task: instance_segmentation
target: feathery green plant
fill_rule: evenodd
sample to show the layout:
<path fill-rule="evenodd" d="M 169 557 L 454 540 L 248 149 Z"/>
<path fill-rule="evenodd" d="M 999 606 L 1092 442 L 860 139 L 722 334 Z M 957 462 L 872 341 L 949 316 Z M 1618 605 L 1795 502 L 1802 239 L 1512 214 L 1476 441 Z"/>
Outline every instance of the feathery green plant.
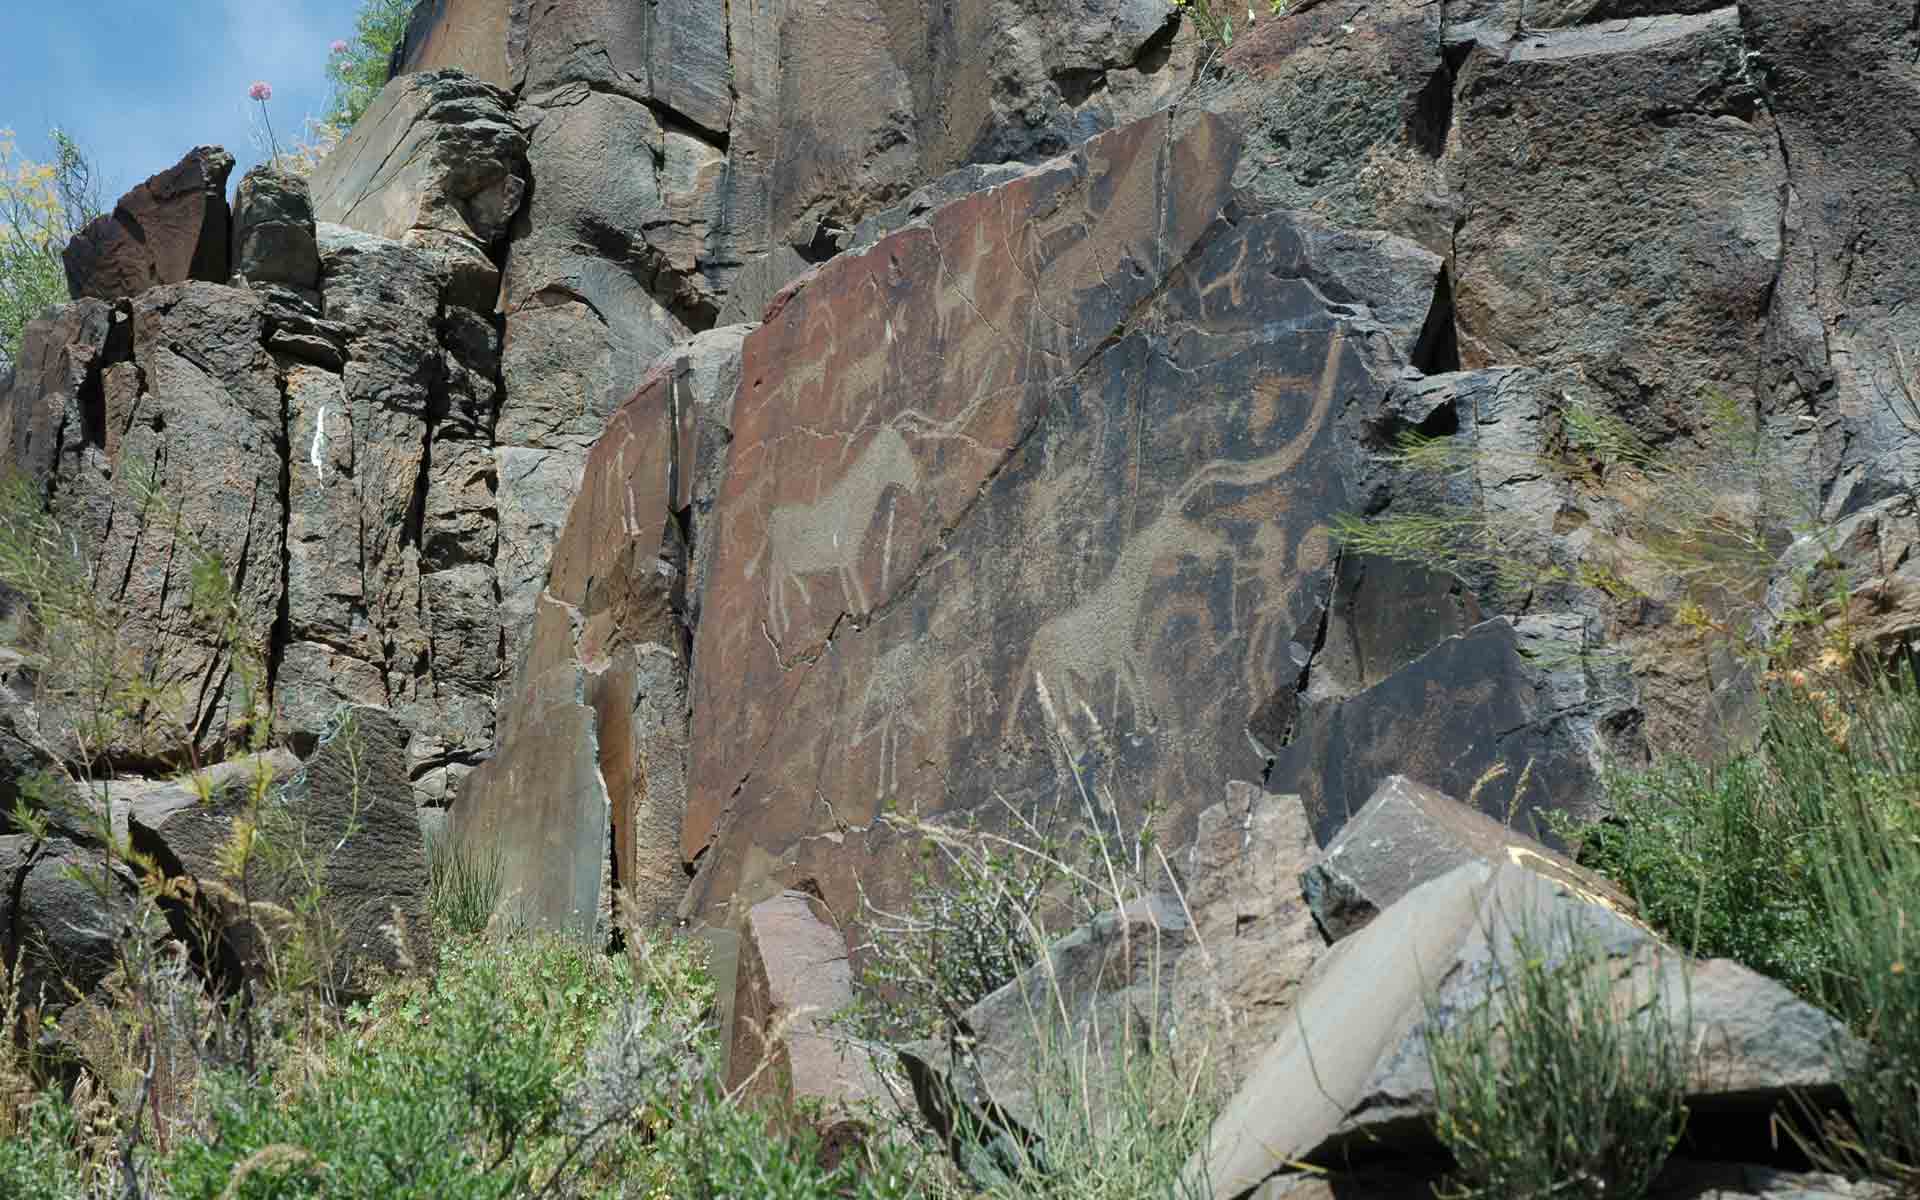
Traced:
<path fill-rule="evenodd" d="M 1510 1200 L 1515 1197 L 1575 1196 L 1593 1200 L 1634 1200 L 1645 1195 L 1684 1131 L 1687 1113 L 1683 1100 L 1692 1074 L 1690 1018 L 1672 1013 L 1660 996 L 1657 963 L 1645 993 L 1622 1002 L 1618 992 L 1638 988 L 1633 974 L 1617 982 L 1611 962 L 1588 936 L 1564 918 L 1545 928 L 1495 926 L 1489 936 L 1512 939 L 1489 958 L 1486 999 L 1465 1013 L 1447 1014 L 1434 997 L 1428 1000 L 1426 1043 L 1435 1081 L 1434 1131 L 1456 1160 L 1456 1171 L 1439 1194 L 1454 1200 Z"/>

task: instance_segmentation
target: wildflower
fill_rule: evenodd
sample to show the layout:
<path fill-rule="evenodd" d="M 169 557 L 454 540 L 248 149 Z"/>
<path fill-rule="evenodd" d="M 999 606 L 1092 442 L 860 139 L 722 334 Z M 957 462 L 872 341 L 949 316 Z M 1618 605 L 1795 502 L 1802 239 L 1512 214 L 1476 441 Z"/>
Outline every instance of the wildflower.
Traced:
<path fill-rule="evenodd" d="M 345 52 L 348 48 L 348 43 L 342 39 L 336 39 L 330 43 L 329 50 L 332 54 L 340 54 Z"/>
<path fill-rule="evenodd" d="M 272 93 L 271 85 L 265 81 L 256 81 L 250 87 L 248 93 L 249 97 L 260 104 L 262 116 L 267 128 L 272 154 L 271 162 L 277 164 L 281 157 L 277 147 L 277 139 L 273 133 L 267 110 L 267 102 L 271 99 Z"/>

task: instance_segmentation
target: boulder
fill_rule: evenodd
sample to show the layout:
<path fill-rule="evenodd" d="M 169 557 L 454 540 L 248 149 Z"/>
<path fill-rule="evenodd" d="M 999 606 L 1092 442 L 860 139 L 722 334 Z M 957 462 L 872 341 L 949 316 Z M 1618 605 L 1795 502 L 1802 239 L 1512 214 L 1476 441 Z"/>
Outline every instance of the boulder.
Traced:
<path fill-rule="evenodd" d="M 404 768 L 426 802 L 446 803 L 447 779 L 483 757 L 493 740 L 492 695 L 499 683 L 502 618 L 494 601 L 494 550 L 497 533 L 491 440 L 497 394 L 498 336 L 490 320 L 457 304 L 456 273 L 434 252 L 323 223 L 318 230 L 327 318 L 269 316 L 276 326 L 337 345 L 343 369 L 331 369 L 312 355 L 284 366 L 288 464 L 287 620 L 275 696 L 282 725 L 304 746 L 322 734 L 341 704 L 388 705 L 414 731 Z"/>
<path fill-rule="evenodd" d="M 1691 962 L 1609 908 L 1590 903 L 1550 878 L 1522 865 L 1474 860 L 1412 890 L 1358 932 L 1336 944 L 1303 988 L 1294 1011 L 1187 1168 L 1219 1197 L 1240 1197 L 1297 1162 L 1337 1163 L 1360 1145 L 1368 1154 L 1433 1148 L 1426 1122 L 1433 1106 L 1433 1080 L 1425 1049 L 1429 1021 L 1457 1022 L 1487 1001 L 1492 971 L 1521 951 L 1566 955 L 1577 944 L 1601 955 L 1622 993 L 1664 1004 L 1700 1052 L 1688 1101 L 1692 1114 L 1747 1113 L 1747 1136 L 1761 1146 L 1772 1108 L 1794 1092 L 1833 1090 L 1835 1045 L 1846 1036 L 1839 1024 L 1774 983 L 1728 961 Z"/>
<path fill-rule="evenodd" d="M 96 218 L 77 233 L 63 253 L 69 294 L 75 298 L 90 297 L 109 301 L 134 296 L 156 286 L 196 280 L 224 283 L 229 276 L 229 212 L 224 189 L 236 160 L 220 147 L 202 146 L 189 151 L 179 163 L 126 193 L 110 213 Z"/>
<path fill-rule="evenodd" d="M 43 487 L 58 471 L 73 472 L 88 446 L 104 449 L 108 431 L 102 398 L 104 373 L 111 365 L 130 357 L 130 326 L 125 309 L 93 299 L 83 299 L 57 308 L 29 323 L 22 332 L 19 357 L 0 379 L 0 449 L 9 465 Z"/>
<path fill-rule="evenodd" d="M 308 293 L 317 288 L 320 270 L 312 204 L 307 180 L 261 165 L 247 172 L 237 190 L 233 215 L 232 271 L 250 283 L 279 283 Z"/>
<path fill-rule="evenodd" d="M 214 758 L 238 731 L 243 680 L 235 671 L 235 643 L 263 670 L 280 604 L 284 519 L 281 398 L 273 363 L 263 346 L 265 302 L 253 292 L 202 281 L 151 287 L 131 302 L 131 337 L 109 337 L 110 364 L 94 358 L 98 382 L 80 390 L 79 418 L 62 435 L 73 448 L 52 490 L 55 514 L 98 580 L 97 588 L 120 624 L 117 642 L 122 677 L 150 686 L 167 701 L 119 714 L 107 744 L 93 741 L 89 753 L 109 752 L 124 770 L 167 756 Z M 81 664 L 55 658 L 36 684 L 37 705 L 47 742 L 65 758 L 84 758 L 73 745 L 79 723 L 93 718 L 87 691 L 70 686 Z M 190 604 L 181 571 L 206 555 L 218 556 L 234 589 L 235 642 Z"/>
<path fill-rule="evenodd" d="M 300 763 L 283 752 L 228 762 L 207 773 L 204 801 L 197 785 L 179 784 L 143 791 L 130 801 L 128 825 L 134 849 L 152 857 L 169 880 L 190 879 L 229 923 L 222 937 L 238 950 L 245 977 L 258 978 L 269 968 L 263 956 L 284 931 L 280 927 L 250 928 L 254 918 L 234 899 L 272 902 L 292 912 L 318 911 L 316 964 L 337 988 L 364 992 L 376 971 L 403 971 L 431 960 L 425 853 L 406 770 L 407 730 L 389 711 L 366 707 L 349 709 L 308 759 Z M 260 833 L 275 843 L 263 849 L 246 880 L 227 876 L 221 865 L 223 851 L 262 784 L 271 818 L 260 821 Z M 323 891 L 318 898 L 308 894 L 317 879 Z"/>
<path fill-rule="evenodd" d="M 1470 861 L 1509 862 L 1533 869 L 1576 892 L 1630 914 L 1635 906 L 1612 885 L 1530 838 L 1445 795 L 1399 774 L 1385 779 L 1362 808 L 1341 829 L 1321 857 L 1299 877 L 1300 886 L 1323 934 L 1333 943 L 1357 931 L 1413 889 Z"/>
<path fill-rule="evenodd" d="M 777 1099 L 804 1113 L 818 1105 L 816 1119 L 830 1147 L 863 1136 L 864 1108 L 889 1096 L 868 1051 L 831 1027 L 831 1021 L 854 1003 L 851 962 L 844 938 L 811 895 L 787 891 L 750 909 L 740 949 L 729 1054 L 728 1088 Z"/>
<path fill-rule="evenodd" d="M 120 948 L 138 888 L 126 864 L 105 858 L 96 847 L 59 836 L 43 840 L 23 834 L 0 835 L 0 957 L 23 1006 L 51 1016 L 86 996 L 120 961 Z"/>

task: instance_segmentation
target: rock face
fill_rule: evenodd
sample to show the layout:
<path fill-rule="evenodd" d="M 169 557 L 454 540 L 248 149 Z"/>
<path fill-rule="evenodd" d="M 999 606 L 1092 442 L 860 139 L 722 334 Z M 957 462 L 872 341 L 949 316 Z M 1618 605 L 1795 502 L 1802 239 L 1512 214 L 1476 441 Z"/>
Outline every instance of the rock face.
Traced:
<path fill-rule="evenodd" d="M 175 167 L 152 177 L 122 197 L 112 213 L 96 218 L 77 234 L 63 254 L 70 296 L 113 300 L 135 296 L 153 286 L 197 280 L 224 282 L 228 274 L 229 212 L 224 188 L 235 161 L 231 155 L 217 147 L 201 146 L 190 151 Z"/>
<path fill-rule="evenodd" d="M 704 859 L 691 911 L 716 914 L 731 895 L 814 877 L 837 909 L 849 902 L 856 872 L 873 888 L 887 840 L 870 822 L 890 802 L 926 813 L 971 808 L 997 793 L 1022 806 L 1045 803 L 1077 773 L 1112 794 L 1127 822 L 1148 806 L 1192 820 L 1189 796 L 1262 769 L 1245 733 L 1254 713 L 1299 687 L 1332 574 L 1324 520 L 1353 502 L 1342 474 L 1343 424 L 1380 401 L 1399 372 L 1424 357 L 1440 260 L 1397 238 L 1340 233 L 1309 219 L 1237 209 L 1229 187 L 1236 156 L 1229 130 L 1207 117 L 1179 133 L 1165 115 L 1095 139 L 1082 152 L 951 204 L 865 251 L 830 262 L 747 341 L 730 468 L 717 505 L 715 554 L 695 643 L 694 711 L 703 714 L 683 854 Z M 1267 263 L 1282 281 L 1241 287 L 1237 272 Z"/>
<path fill-rule="evenodd" d="M 306 752 L 346 704 L 390 707 L 409 730 L 404 771 L 422 802 L 445 804 L 457 779 L 492 746 L 494 693 L 505 677 L 495 566 L 499 534 L 494 427 L 500 401 L 500 328 L 491 314 L 499 270 L 490 259 L 524 188 L 524 137 L 506 115 L 499 92 L 455 75 L 396 89 L 381 117 L 407 148 L 405 170 L 368 167 L 364 139 L 315 185 L 321 211 L 378 216 L 393 239 L 313 221 L 304 183 L 256 171 L 240 187 L 232 250 L 236 286 L 226 286 L 225 205 L 220 206 L 220 281 L 153 286 L 111 305 L 86 299 L 29 328 L 1 419 L 10 456 L 54 496 L 54 513 L 87 555 L 103 601 L 124 615 L 120 646 L 129 674 L 178 699 L 107 747 L 121 770 L 220 758 L 243 714 L 232 706 L 244 688 L 270 697 L 281 730 Z M 204 554 L 219 558 L 234 587 L 234 629 L 222 633 L 191 607 L 187 569 Z M 76 714 L 55 680 L 43 679 L 33 688 L 49 746 L 68 755 Z M 126 211 L 150 202 L 151 184 L 128 195 Z M 223 152 L 207 151 L 194 161 L 228 162 Z"/>
<path fill-rule="evenodd" d="M 511 3 L 500 0 L 424 0 L 414 8 L 392 64 L 394 75 L 406 75 L 456 67 L 487 83 L 504 88 L 511 87 L 506 56 Z"/>
<path fill-rule="evenodd" d="M 457 304 L 490 312 L 499 287 L 497 264 L 491 256 L 520 207 L 527 189 L 527 134 L 509 111 L 511 99 L 500 90 L 453 70 L 407 76 L 384 89 L 339 147 L 324 160 L 311 181 L 316 218 L 438 253 L 449 266 Z"/>

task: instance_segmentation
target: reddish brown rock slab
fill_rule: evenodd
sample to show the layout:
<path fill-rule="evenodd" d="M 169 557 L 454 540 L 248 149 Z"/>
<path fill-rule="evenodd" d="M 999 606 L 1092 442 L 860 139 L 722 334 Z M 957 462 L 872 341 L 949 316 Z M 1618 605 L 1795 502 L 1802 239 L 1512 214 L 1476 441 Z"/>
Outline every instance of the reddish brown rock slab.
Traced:
<path fill-rule="evenodd" d="M 717 473 L 712 458 L 723 444 L 713 432 L 708 390 L 731 385 L 734 376 L 708 361 L 701 342 L 667 357 L 613 415 L 585 459 L 584 478 L 561 526 L 515 681 L 505 694 L 497 756 L 466 779 L 450 819 L 457 834 L 496 845 L 522 915 L 543 924 L 590 928 L 601 917 L 598 898 L 603 881 L 624 892 L 629 915 L 647 926 L 663 926 L 675 915 L 687 884 L 678 839 L 685 806 L 688 753 L 687 636 L 682 617 L 688 555 L 676 514 L 689 507 L 698 480 Z M 720 358 L 739 345 L 736 334 L 721 337 Z"/>
<path fill-rule="evenodd" d="M 694 655 L 695 764 L 682 852 L 703 860 L 689 908 L 710 919 L 739 891 L 744 905 L 812 876 L 839 912 L 854 905 L 853 874 L 883 903 L 905 878 L 874 819 L 889 803 L 925 814 L 996 804 L 1050 806 L 1084 780 L 1131 823 L 1151 808 L 1185 835 L 1203 798 L 1263 768 L 1245 732 L 1253 712 L 1297 686 L 1331 576 L 1327 521 L 1352 504 L 1345 483 L 1352 442 L 1335 424 L 1374 406 L 1422 342 L 1441 260 L 1400 238 L 1339 232 L 1311 218 L 1234 206 L 1235 141 L 1212 117 L 1178 128 L 1163 114 L 1105 136 L 1010 183 L 954 201 L 866 250 L 831 261 L 746 343 L 730 468 L 712 524 L 713 552 Z"/>
<path fill-rule="evenodd" d="M 830 1028 L 830 1020 L 853 1002 L 851 963 L 845 938 L 826 915 L 817 897 L 789 890 L 753 906 L 747 914 L 738 967 L 728 1059 L 728 1087 L 747 1086 L 750 1091 L 789 1103 L 815 1102 L 824 1106 L 830 1130 L 854 1118 L 856 1107 L 888 1096 L 866 1049 L 853 1044 Z"/>
<path fill-rule="evenodd" d="M 94 219 L 73 238 L 63 255 L 70 295 L 111 300 L 132 297 L 154 286 L 197 280 L 225 283 L 229 272 L 229 211 L 224 189 L 235 160 L 223 148 L 204 146 L 191 150 L 177 165 L 152 177 L 122 197 L 111 213 Z"/>
<path fill-rule="evenodd" d="M 130 324 L 126 313 L 98 300 L 86 299 L 60 307 L 29 323 L 23 332 L 19 358 L 11 364 L 11 372 L 0 376 L 0 448 L 9 466 L 42 483 L 61 463 L 62 455 L 77 456 L 88 443 L 104 447 L 108 439 L 106 412 L 82 405 L 82 396 L 101 387 L 103 370 L 131 358 Z"/>
<path fill-rule="evenodd" d="M 506 0 L 419 0 L 411 14 L 398 53 L 397 75 L 456 67 L 474 77 L 501 88 L 512 87 L 507 64 L 507 50 L 510 3 Z"/>

